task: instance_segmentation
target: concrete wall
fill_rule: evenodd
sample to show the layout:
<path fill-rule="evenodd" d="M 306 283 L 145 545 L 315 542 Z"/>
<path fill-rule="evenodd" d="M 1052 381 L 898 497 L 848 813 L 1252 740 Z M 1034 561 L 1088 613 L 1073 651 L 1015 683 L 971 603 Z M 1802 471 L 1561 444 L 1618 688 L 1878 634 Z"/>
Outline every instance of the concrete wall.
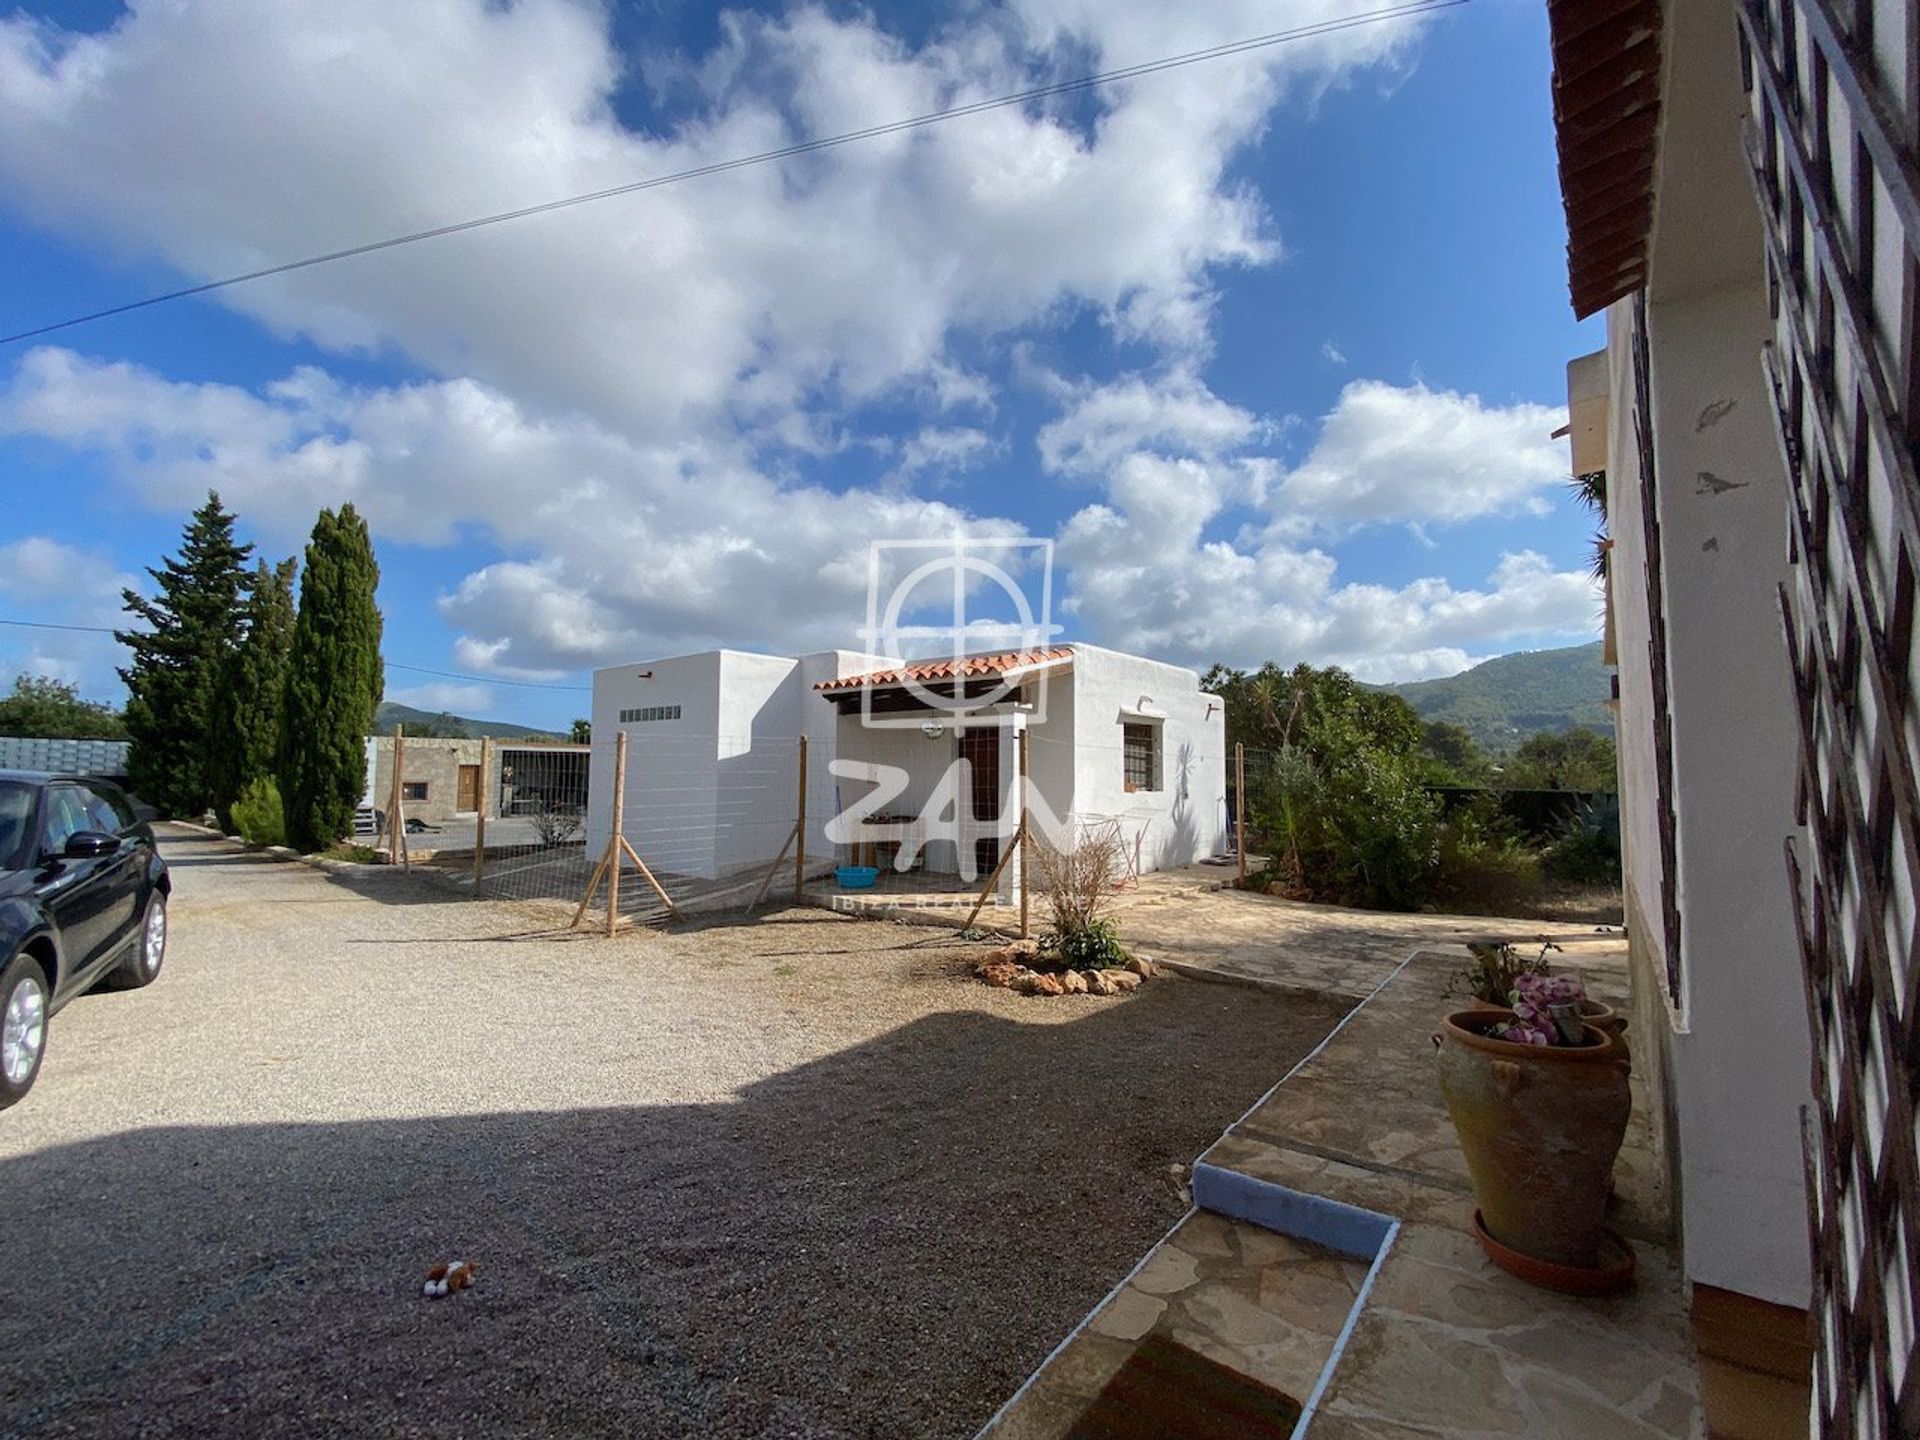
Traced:
<path fill-rule="evenodd" d="M 461 809 L 458 803 L 458 776 L 461 765 L 480 765 L 482 742 L 476 739 L 406 738 L 402 781 L 423 783 L 428 787 L 426 800 L 407 799 L 404 814 L 433 825 L 478 812 L 472 808 Z M 374 761 L 371 803 L 380 810 L 388 809 L 392 792 L 394 742 L 391 736 L 373 737 Z M 489 765 L 492 775 L 480 777 L 478 803 L 492 805 L 498 782 L 498 753 Z"/>
<path fill-rule="evenodd" d="M 1136 847 L 1143 871 L 1189 863 L 1227 849 L 1225 709 L 1218 699 L 1201 691 L 1198 676 L 1190 669 L 1089 646 L 1076 645 L 1072 684 L 1073 808 L 1077 814 L 1118 816 L 1126 843 Z M 1158 789 L 1129 792 L 1125 786 L 1122 725 L 1128 721 L 1153 723 L 1159 731 Z M 1036 755 L 1046 747 L 1036 741 Z"/>
<path fill-rule="evenodd" d="M 592 712 L 597 770 L 588 809 L 588 851 L 604 847 L 611 826 L 611 784 L 598 779 L 612 768 L 612 738 L 624 728 L 629 737 L 625 834 L 653 868 L 709 879 L 765 865 L 778 853 L 793 824 L 798 798 L 798 737 L 809 738 L 807 847 L 810 871 L 842 858 L 825 833 L 831 818 L 866 792 L 860 782 L 835 778 L 831 761 L 844 758 L 897 766 L 909 775 L 908 788 L 888 808 L 919 814 L 959 750 L 951 729 L 931 739 L 915 726 L 867 727 L 858 713 L 843 715 L 813 685 L 887 665 L 884 657 L 829 650 L 795 660 L 734 650 L 614 666 L 595 673 Z M 1146 869 L 1182 863 L 1225 847 L 1224 715 L 1217 702 L 1201 695 L 1193 671 L 1077 645 L 1074 670 L 1049 675 L 1045 713 L 1031 725 L 1030 774 L 1047 807 L 1059 817 L 1086 811 L 1121 817 Z M 1120 715 L 1146 695 L 1162 732 L 1162 787 L 1130 796 L 1123 788 Z M 1001 789 L 1009 796 L 1018 770 L 1013 725 L 1007 724 L 1000 738 Z M 927 868 L 958 874 L 959 856 L 952 841 L 928 846 Z M 676 719 L 621 723 L 622 710 L 680 706 Z M 1095 729 L 1083 745 L 1077 738 L 1089 685 L 1095 698 Z M 994 833 L 994 822 L 975 822 L 962 806 L 962 835 Z"/>
<path fill-rule="evenodd" d="M 673 874 L 705 876 L 715 873 L 713 813 L 720 731 L 720 651 L 610 667 L 594 672 L 591 718 L 594 741 L 594 775 L 589 794 L 586 846 L 589 855 L 603 850 L 611 831 L 616 736 L 623 731 L 629 736 L 623 833 L 652 869 Z M 625 709 L 679 705 L 677 719 L 622 723 L 618 717 Z"/>
<path fill-rule="evenodd" d="M 1621 683 L 1619 722 L 1626 894 L 1641 1030 L 1670 1064 L 1685 1261 L 1690 1280 L 1794 1306 L 1806 1306 L 1810 1288 L 1798 1110 L 1810 1097 L 1810 1054 L 1781 842 L 1792 830 L 1797 733 L 1776 592 L 1787 571 L 1785 479 L 1760 359 L 1768 338 L 1757 211 L 1739 142 L 1742 113 L 1735 24 L 1726 7 L 1703 0 L 1675 0 L 1667 16 L 1667 64 L 1648 291 L 1655 477 L 1662 555 L 1645 555 L 1641 506 L 1649 502 L 1634 457 L 1630 306 L 1623 302 L 1609 314 L 1612 407 L 1607 526 L 1614 541 L 1611 584 Z M 1678 1014 L 1666 1016 L 1652 701 L 1644 579 L 1651 560 L 1662 565 L 1672 738 L 1682 989 Z"/>
<path fill-rule="evenodd" d="M 1777 604 L 1777 586 L 1788 575 L 1785 480 L 1758 356 L 1768 334 L 1764 291 L 1754 284 L 1658 302 L 1652 310 L 1657 457 L 1665 556 L 1681 911 L 1684 1032 L 1674 1047 L 1687 1264 L 1693 1279 L 1782 1303 L 1805 1305 L 1809 1291 L 1805 1197 L 1798 1111 L 1810 1098 L 1810 1050 L 1782 841 L 1792 830 L 1797 725 Z"/>

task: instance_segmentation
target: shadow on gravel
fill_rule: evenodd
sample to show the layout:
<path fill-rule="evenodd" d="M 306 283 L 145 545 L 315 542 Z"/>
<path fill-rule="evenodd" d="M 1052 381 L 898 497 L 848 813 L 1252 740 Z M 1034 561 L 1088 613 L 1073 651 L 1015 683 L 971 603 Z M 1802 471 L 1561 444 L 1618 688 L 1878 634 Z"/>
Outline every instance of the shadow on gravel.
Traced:
<path fill-rule="evenodd" d="M 295 1435 L 968 1436 L 1186 1208 L 1168 1166 L 1191 1159 L 1338 1020 L 1339 1006 L 1170 980 L 1073 1022 L 1024 1024 L 967 1011 L 933 1017 L 752 1086 L 731 1103 L 320 1124 L 151 1129 L 49 1150 L 0 1165 L 0 1435 Z M 439 1302 L 419 1296 L 421 1275 L 432 1262 L 466 1257 L 481 1267 L 476 1289 Z M 489 1057 L 444 1034 L 448 1065 L 486 1067 Z"/>

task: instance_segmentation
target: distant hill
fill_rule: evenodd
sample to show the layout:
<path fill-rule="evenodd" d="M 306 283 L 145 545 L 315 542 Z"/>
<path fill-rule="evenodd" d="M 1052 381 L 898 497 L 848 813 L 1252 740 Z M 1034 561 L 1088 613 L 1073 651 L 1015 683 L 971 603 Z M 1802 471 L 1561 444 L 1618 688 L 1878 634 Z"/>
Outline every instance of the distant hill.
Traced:
<path fill-rule="evenodd" d="M 1379 687 L 1403 696 L 1425 720 L 1446 721 L 1464 726 L 1483 747 L 1504 751 L 1532 734 L 1580 726 L 1609 733 L 1612 719 L 1606 703 L 1611 691 L 1609 673 L 1602 663 L 1602 644 L 1597 641 L 1586 645 L 1494 657 L 1452 677 Z"/>
<path fill-rule="evenodd" d="M 450 721 L 461 728 L 467 738 L 566 740 L 566 734 L 506 722 L 486 721 L 425 711 L 392 702 L 383 702 L 376 708 L 375 731 L 380 734 L 390 734 L 396 723 L 405 726 L 410 734 L 416 727 L 440 729 Z"/>

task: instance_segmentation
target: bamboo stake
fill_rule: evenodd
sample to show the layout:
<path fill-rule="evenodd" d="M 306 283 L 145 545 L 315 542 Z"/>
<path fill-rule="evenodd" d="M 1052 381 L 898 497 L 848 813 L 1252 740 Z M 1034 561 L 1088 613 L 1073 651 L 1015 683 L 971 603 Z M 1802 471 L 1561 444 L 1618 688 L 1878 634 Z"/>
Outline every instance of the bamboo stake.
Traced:
<path fill-rule="evenodd" d="M 1015 841 L 1019 854 L 1017 875 L 1020 903 L 1020 937 L 1024 939 L 1030 937 L 1028 880 L 1029 872 L 1027 848 L 1024 843 L 1028 822 L 1028 792 L 1029 775 L 1028 752 L 1028 733 L 1023 722 L 1017 734 L 1018 760 L 1018 819 Z"/>
<path fill-rule="evenodd" d="M 620 879 L 619 849 L 624 843 L 624 796 L 628 740 L 627 732 L 623 728 L 616 735 L 615 785 L 612 812 L 612 829 L 609 844 L 609 850 L 607 935 L 611 938 L 615 934 L 618 918 Z"/>
<path fill-rule="evenodd" d="M 1235 833 L 1237 860 L 1237 877 L 1240 884 L 1244 885 L 1246 874 L 1246 799 L 1244 772 L 1244 742 L 1235 742 L 1235 793 L 1236 797 L 1235 816 Z"/>
<path fill-rule="evenodd" d="M 491 739 L 483 736 L 480 743 L 479 786 L 480 793 L 477 797 L 477 824 L 473 863 L 473 882 L 477 895 L 482 880 L 486 847 L 486 823 L 490 797 L 494 791 L 490 778 Z"/>
<path fill-rule="evenodd" d="M 797 845 L 795 856 L 794 898 L 796 904 L 800 903 L 804 886 L 806 807 L 808 775 L 808 739 L 804 735 L 799 737 L 796 835 Z"/>

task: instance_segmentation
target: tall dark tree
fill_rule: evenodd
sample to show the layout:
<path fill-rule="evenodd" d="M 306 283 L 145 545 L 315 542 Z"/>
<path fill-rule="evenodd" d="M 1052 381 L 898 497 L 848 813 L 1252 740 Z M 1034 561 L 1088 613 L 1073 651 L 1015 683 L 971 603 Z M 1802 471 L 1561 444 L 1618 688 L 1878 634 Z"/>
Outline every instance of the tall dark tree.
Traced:
<path fill-rule="evenodd" d="M 157 586 L 152 598 L 123 590 L 124 608 L 148 628 L 115 633 L 132 654 L 131 664 L 119 671 L 129 694 L 124 720 L 132 745 L 129 764 L 134 789 L 162 811 L 178 815 L 203 814 L 212 798 L 210 771 L 215 700 L 228 659 L 240 638 L 247 560 L 253 548 L 234 540 L 234 516 L 225 509 L 213 491 L 186 526 L 179 555 L 148 571 Z"/>
<path fill-rule="evenodd" d="M 347 834 L 365 785 L 365 746 L 383 690 L 381 651 L 382 619 L 375 599 L 379 575 L 367 526 L 349 503 L 337 512 L 321 511 L 307 546 L 280 722 L 278 773 L 290 844 L 307 851 L 325 848 Z"/>
<path fill-rule="evenodd" d="M 272 567 L 262 560 L 252 575 L 244 609 L 245 635 L 228 660 L 216 703 L 210 778 L 213 808 L 223 827 L 232 828 L 232 807 L 250 782 L 275 773 L 280 716 L 295 622 L 294 583 L 297 562 L 291 557 Z"/>

